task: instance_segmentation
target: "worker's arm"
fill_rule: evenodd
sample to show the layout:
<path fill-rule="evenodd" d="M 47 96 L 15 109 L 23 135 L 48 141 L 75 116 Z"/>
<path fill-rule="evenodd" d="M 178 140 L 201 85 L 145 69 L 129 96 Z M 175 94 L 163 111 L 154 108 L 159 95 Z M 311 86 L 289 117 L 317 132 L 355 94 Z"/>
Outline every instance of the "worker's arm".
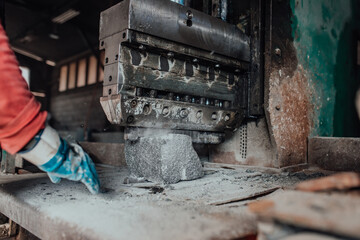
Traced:
<path fill-rule="evenodd" d="M 95 167 L 90 157 L 83 150 L 78 144 L 70 144 L 63 140 L 54 129 L 47 125 L 44 130 L 40 131 L 34 138 L 19 154 L 24 158 L 35 164 L 42 170 L 48 173 L 50 178 L 53 183 L 59 183 L 61 178 L 65 178 L 74 181 L 80 181 L 85 184 L 91 193 L 95 194 L 99 192 L 99 185 L 100 185 Z"/>
<path fill-rule="evenodd" d="M 81 147 L 75 144 L 69 144 L 60 138 L 57 132 L 49 126 L 45 126 L 47 113 L 40 110 L 40 103 L 35 98 L 29 90 L 27 84 L 22 76 L 15 56 L 10 47 L 4 30 L 0 23 L 0 147 L 11 154 L 18 153 L 25 159 L 36 165 L 42 170 L 47 172 L 51 180 L 55 183 L 59 182 L 61 178 L 66 178 L 71 180 L 83 182 L 92 193 L 99 193 L 99 182 L 94 165 L 89 156 L 85 153 Z"/>
<path fill-rule="evenodd" d="M 10 47 L 5 33 L 0 23 L 0 140 L 1 148 L 12 154 L 16 153 L 26 145 L 37 133 L 40 129 L 44 128 L 44 124 L 47 116 L 46 112 L 40 112 L 40 105 L 32 94 L 28 89 L 28 85 L 22 76 L 16 58 Z"/>

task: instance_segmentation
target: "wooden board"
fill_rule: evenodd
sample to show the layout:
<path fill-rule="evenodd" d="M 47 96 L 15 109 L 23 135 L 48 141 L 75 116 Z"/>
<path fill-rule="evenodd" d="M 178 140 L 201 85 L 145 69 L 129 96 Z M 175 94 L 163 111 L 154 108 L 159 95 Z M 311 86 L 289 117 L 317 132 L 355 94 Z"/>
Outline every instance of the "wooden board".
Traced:
<path fill-rule="evenodd" d="M 359 238 L 360 236 L 360 198 L 340 195 L 331 195 L 316 193 L 311 193 L 296 191 L 287 191 L 275 195 L 271 198 L 250 204 L 249 209 L 260 217 L 260 219 L 270 219 L 295 226 L 314 230 L 327 232 L 344 236 Z"/>

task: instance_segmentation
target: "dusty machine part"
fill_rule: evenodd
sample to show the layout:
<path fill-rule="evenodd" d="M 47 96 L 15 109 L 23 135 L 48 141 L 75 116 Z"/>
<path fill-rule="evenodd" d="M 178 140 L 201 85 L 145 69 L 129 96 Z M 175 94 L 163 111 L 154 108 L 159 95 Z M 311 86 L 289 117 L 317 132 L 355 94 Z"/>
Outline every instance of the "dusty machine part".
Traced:
<path fill-rule="evenodd" d="M 133 141 L 129 140 L 125 141 L 125 156 L 129 169 L 134 176 L 158 183 L 162 183 L 169 184 L 176 183 L 182 180 L 193 180 L 203 176 L 203 169 L 199 158 L 192 146 L 192 141 L 190 136 L 178 134 L 166 134 L 164 135 L 141 137 Z"/>
<path fill-rule="evenodd" d="M 273 148 L 271 143 L 266 120 L 263 118 L 258 121 L 250 121 L 241 125 L 236 132 L 228 133 L 225 137 L 226 140 L 221 144 L 210 148 L 210 160 L 216 163 L 237 164 L 253 166 L 272 167 L 276 167 L 276 153 Z"/>
<path fill-rule="evenodd" d="M 208 132 L 190 131 L 186 130 L 166 129 L 141 128 L 132 128 L 130 127 L 125 129 L 125 133 L 124 137 L 126 141 L 127 140 L 133 141 L 136 140 L 140 137 L 153 136 L 159 134 L 181 134 L 190 136 L 194 144 L 218 144 L 223 142 L 225 138 L 225 133 Z"/>
<path fill-rule="evenodd" d="M 225 130 L 233 130 L 240 124 L 247 114 L 247 86 L 250 55 L 249 38 L 235 26 L 196 10 L 167 0 L 126 0 L 101 13 L 100 28 L 100 49 L 105 51 L 105 64 L 103 95 L 100 101 L 108 120 L 112 123 L 128 127 L 134 127 L 168 129 L 199 132 L 197 136 L 203 136 L 211 132 L 215 137 L 224 134 Z M 210 143 L 209 137 L 195 137 L 195 142 Z M 218 137 L 214 143 L 219 143 L 220 138 Z"/>

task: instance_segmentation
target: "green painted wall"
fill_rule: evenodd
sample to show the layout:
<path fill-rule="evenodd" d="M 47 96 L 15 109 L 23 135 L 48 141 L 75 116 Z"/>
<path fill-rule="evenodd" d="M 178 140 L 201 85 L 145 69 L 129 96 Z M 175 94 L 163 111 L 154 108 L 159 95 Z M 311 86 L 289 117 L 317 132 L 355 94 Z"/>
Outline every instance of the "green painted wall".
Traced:
<path fill-rule="evenodd" d="M 359 75 L 356 71 L 356 48 L 358 33 L 360 30 L 360 19 L 359 15 L 360 1 L 356 0 L 290 0 L 293 16 L 292 26 L 293 30 L 294 44 L 297 51 L 298 62 L 302 65 L 307 72 L 309 85 L 312 93 L 312 102 L 314 105 L 314 125 L 311 136 L 360 136 L 360 123 L 356 113 L 354 103 L 355 93 L 359 85 L 360 80 Z"/>

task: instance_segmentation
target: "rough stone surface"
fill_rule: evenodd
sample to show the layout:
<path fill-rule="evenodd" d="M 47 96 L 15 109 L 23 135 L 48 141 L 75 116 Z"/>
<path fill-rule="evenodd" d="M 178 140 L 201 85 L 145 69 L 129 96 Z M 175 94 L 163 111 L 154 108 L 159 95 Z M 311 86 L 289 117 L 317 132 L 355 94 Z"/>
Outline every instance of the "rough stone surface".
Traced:
<path fill-rule="evenodd" d="M 176 183 L 182 180 L 193 180 L 203 176 L 203 169 L 199 158 L 192 145 L 192 141 L 190 136 L 178 134 L 167 134 L 165 135 L 140 137 L 135 141 L 126 141 L 125 146 L 125 156 L 127 164 L 132 174 L 137 177 L 143 177 L 147 180 L 154 182 L 167 184 Z"/>

